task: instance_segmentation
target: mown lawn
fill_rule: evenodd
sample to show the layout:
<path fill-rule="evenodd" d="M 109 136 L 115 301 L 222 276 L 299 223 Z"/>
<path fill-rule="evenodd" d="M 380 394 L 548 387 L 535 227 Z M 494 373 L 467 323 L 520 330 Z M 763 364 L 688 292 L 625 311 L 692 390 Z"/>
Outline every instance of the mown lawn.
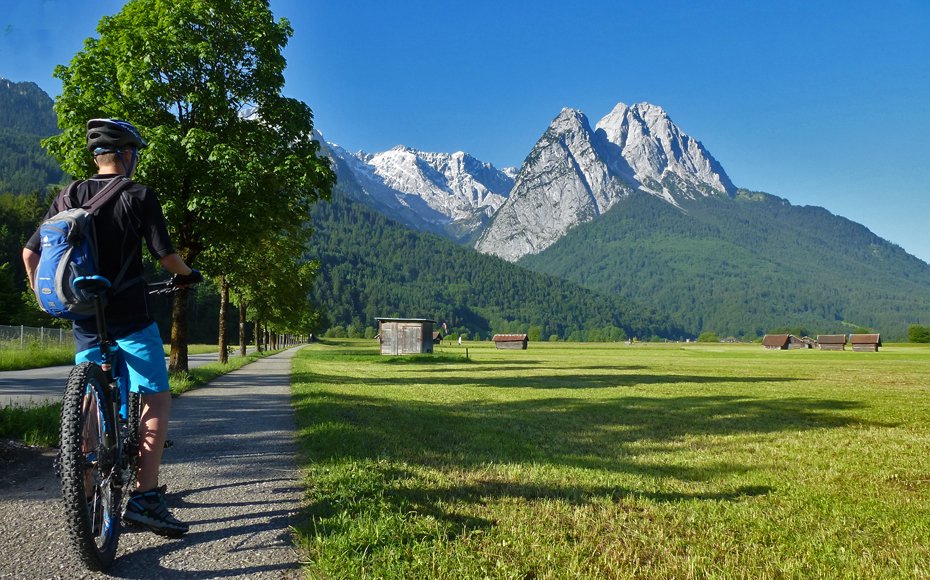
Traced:
<path fill-rule="evenodd" d="M 444 347 L 440 356 L 411 359 L 380 357 L 371 341 L 342 341 L 305 347 L 294 360 L 293 383 L 302 465 L 307 471 L 308 507 L 298 534 L 311 578 L 463 579 L 624 578 L 928 578 L 930 568 L 930 348 L 890 345 L 878 353 L 801 351 L 767 352 L 757 345 L 616 345 L 531 343 L 528 351 L 497 351 L 488 343 L 468 343 L 470 360 L 463 359 L 464 348 Z"/>

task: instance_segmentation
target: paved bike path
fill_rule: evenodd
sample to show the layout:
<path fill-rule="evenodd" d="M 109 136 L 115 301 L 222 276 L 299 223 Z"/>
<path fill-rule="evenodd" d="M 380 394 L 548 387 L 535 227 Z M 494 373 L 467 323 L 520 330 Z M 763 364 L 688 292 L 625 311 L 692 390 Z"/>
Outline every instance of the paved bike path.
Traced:
<path fill-rule="evenodd" d="M 13 371 L 0 371 L 0 406 L 9 405 L 27 405 L 34 404 L 39 405 L 60 400 L 70 372 L 75 365 L 65 365 Z M 192 369 L 214 362 L 218 361 L 218 354 L 214 353 L 188 355 L 188 367 Z M 239 355 L 237 350 L 230 358 Z M 254 352 L 254 348 L 249 348 L 248 353 Z M 165 364 L 170 360 L 165 356 Z"/>
<path fill-rule="evenodd" d="M 290 543 L 290 529 L 301 503 L 300 472 L 296 469 L 293 412 L 290 402 L 290 362 L 297 349 L 292 349 L 251 363 L 173 401 L 169 435 L 177 444 L 165 452 L 160 480 L 168 485 L 168 504 L 175 516 L 191 525 L 190 533 L 176 540 L 124 529 L 116 561 L 106 575 L 86 572 L 73 556 L 61 523 L 58 479 L 41 477 L 21 488 L 0 491 L 0 533 L 6 542 L 0 554 L 0 579 L 15 578 L 110 578 L 156 580 L 207 578 L 275 580 L 300 578 L 297 552 Z"/>

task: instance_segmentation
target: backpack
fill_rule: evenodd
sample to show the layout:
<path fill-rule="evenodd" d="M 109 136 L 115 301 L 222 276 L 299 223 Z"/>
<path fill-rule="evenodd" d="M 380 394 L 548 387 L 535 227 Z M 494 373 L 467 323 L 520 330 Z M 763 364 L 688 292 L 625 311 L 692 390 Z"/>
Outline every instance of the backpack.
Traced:
<path fill-rule="evenodd" d="M 98 259 L 96 235 L 93 224 L 93 217 L 102 206 L 133 183 L 125 177 L 116 177 L 86 203 L 72 210 L 71 194 L 84 182 L 79 180 L 70 184 L 59 194 L 57 207 L 63 210 L 43 222 L 40 227 L 41 253 L 36 275 L 35 294 L 42 309 L 54 317 L 75 320 L 88 319 L 96 314 L 92 294 L 77 290 L 71 284 L 77 277 L 98 275 Z M 135 279 L 123 284 L 122 280 L 131 262 L 131 252 L 115 280 L 111 281 L 111 295 L 139 281 Z M 103 305 L 107 303 L 104 294 Z"/>

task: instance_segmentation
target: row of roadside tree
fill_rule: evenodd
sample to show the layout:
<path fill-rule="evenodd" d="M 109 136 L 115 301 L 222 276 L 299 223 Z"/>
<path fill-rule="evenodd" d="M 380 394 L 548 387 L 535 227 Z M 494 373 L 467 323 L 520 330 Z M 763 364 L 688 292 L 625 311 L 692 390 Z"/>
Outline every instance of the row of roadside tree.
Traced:
<path fill-rule="evenodd" d="M 321 314 L 306 301 L 319 263 L 300 260 L 311 232 L 307 219 L 309 204 L 328 199 L 336 178 L 327 160 L 318 156 L 318 145 L 313 139 L 313 115 L 306 103 L 283 96 L 285 61 L 281 51 L 294 32 L 286 19 L 274 20 L 267 1 L 132 0 L 115 16 L 101 18 L 96 37 L 89 38 L 68 66 L 58 66 L 53 75 L 62 81 L 62 94 L 55 102 L 61 133 L 42 142 L 74 178 L 88 178 L 96 169 L 85 146 L 85 123 L 90 118 L 128 119 L 140 129 L 150 146 L 142 153 L 135 179 L 157 191 L 177 251 L 185 261 L 216 281 L 220 289 L 219 354 L 226 358 L 226 313 L 231 301 L 240 306 L 240 320 L 249 315 L 256 324 L 289 334 L 309 334 L 317 329 Z M 177 291 L 173 304 L 170 369 L 187 370 L 188 291 Z"/>

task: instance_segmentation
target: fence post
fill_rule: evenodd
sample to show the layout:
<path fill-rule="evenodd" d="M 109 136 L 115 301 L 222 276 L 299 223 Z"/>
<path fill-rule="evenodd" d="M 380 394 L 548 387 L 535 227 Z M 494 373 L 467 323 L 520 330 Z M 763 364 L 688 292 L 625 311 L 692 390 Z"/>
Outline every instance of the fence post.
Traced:
<path fill-rule="evenodd" d="M 44 327 L 40 327 L 40 348 L 44 348 L 45 347 L 44 342 Z"/>
<path fill-rule="evenodd" d="M 21 325 L 21 349 L 25 348 L 24 347 L 24 325 Z"/>

